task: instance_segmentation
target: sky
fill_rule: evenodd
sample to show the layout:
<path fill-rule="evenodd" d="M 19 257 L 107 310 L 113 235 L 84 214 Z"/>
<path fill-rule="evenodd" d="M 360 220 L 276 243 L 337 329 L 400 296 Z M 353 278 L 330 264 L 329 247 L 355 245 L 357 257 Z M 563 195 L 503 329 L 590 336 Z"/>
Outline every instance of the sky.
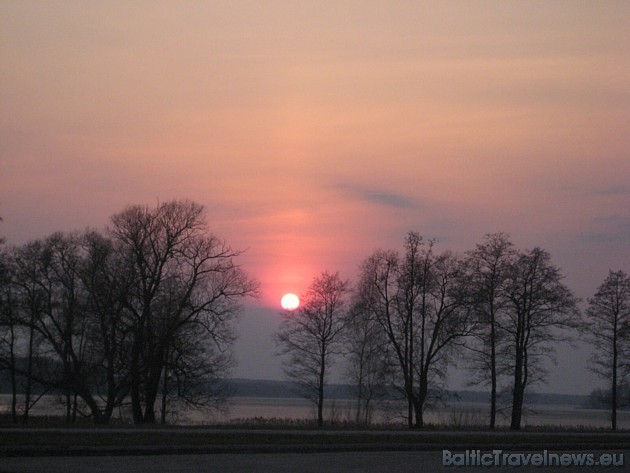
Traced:
<path fill-rule="evenodd" d="M 206 206 L 210 229 L 238 249 L 247 249 L 238 262 L 261 283 L 261 299 L 249 302 L 239 324 L 236 376 L 282 378 L 271 337 L 278 323 L 280 297 L 287 292 L 304 293 L 313 277 L 325 269 L 354 280 L 360 262 L 377 248 L 399 249 L 410 230 L 440 241 L 439 247 L 462 253 L 480 242 L 485 233 L 507 231 L 518 248 L 544 247 L 566 276 L 565 283 L 584 299 L 592 295 L 611 269 L 630 269 L 630 3 L 622 1 L 433 1 L 419 2 L 375 0 L 321 1 L 4 1 L 0 2 L 0 233 L 15 245 L 59 231 L 105 227 L 110 217 L 130 204 L 154 204 L 175 198 L 189 198 Z M 561 347 L 558 367 L 552 369 L 548 391 L 588 393 L 598 381 L 585 367 L 588 349 Z"/>

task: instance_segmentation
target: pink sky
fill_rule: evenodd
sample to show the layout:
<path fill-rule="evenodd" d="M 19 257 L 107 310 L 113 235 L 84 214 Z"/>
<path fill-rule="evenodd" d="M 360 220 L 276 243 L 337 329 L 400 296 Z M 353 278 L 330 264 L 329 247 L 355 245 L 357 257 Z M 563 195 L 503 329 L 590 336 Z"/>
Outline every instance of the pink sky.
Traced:
<path fill-rule="evenodd" d="M 249 248 L 241 262 L 262 284 L 261 308 L 277 308 L 283 292 L 303 292 L 314 275 L 327 268 L 352 279 L 361 260 L 378 247 L 398 248 L 409 229 L 442 240 L 442 248 L 469 250 L 486 232 L 509 231 L 518 247 L 543 246 L 567 275 L 567 282 L 582 298 L 591 295 L 610 269 L 630 269 L 630 32 L 630 3 L 617 1 L 585 2 L 554 1 L 398 2 L 357 0 L 342 2 L 53 1 L 0 3 L 0 211 L 0 234 L 15 244 L 56 231 L 105 226 L 109 217 L 129 204 L 188 197 L 207 206 L 211 229 L 238 248 Z"/>

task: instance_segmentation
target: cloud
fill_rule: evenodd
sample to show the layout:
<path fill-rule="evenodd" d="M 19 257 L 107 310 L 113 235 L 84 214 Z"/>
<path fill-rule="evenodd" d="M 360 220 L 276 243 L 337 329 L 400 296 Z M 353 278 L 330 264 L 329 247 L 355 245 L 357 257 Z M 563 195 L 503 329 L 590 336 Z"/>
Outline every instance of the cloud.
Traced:
<path fill-rule="evenodd" d="M 607 244 L 620 243 L 625 244 L 630 243 L 630 218 L 625 216 L 613 215 L 607 216 L 599 216 L 592 219 L 593 224 L 598 228 L 595 231 L 582 233 L 578 235 L 578 240 L 593 243 L 600 243 Z"/>
<path fill-rule="evenodd" d="M 387 190 L 368 187 L 357 183 L 338 183 L 331 186 L 332 188 L 340 190 L 357 199 L 365 202 L 372 203 L 398 209 L 415 209 L 420 207 L 419 203 L 412 198 L 401 193 L 398 193 Z"/>

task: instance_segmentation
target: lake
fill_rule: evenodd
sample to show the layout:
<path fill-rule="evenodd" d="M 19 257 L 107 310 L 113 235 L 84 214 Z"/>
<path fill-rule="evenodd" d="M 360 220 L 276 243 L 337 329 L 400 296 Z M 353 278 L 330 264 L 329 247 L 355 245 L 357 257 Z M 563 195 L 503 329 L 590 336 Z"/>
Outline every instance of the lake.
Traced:
<path fill-rule="evenodd" d="M 185 410 L 175 418 L 171 417 L 168 422 L 184 425 L 201 425 L 236 422 L 242 420 L 258 418 L 262 421 L 271 419 L 282 420 L 312 420 L 316 418 L 316 411 L 314 405 L 305 399 L 294 398 L 246 397 L 235 397 L 230 399 L 229 408 L 226 413 L 209 412 L 205 410 Z M 587 409 L 566 405 L 537 405 L 528 407 L 523 416 L 523 426 L 547 426 L 597 428 L 606 428 L 610 426 L 609 411 L 598 409 Z M 487 423 L 488 403 L 451 402 L 445 407 L 428 409 L 425 414 L 425 423 L 440 424 L 454 427 L 468 425 L 483 425 Z M 355 402 L 347 399 L 327 399 L 325 407 L 325 420 L 350 421 L 354 420 Z M 406 408 L 403 402 L 387 401 L 374 411 L 373 422 L 387 424 L 404 423 L 403 414 Z M 64 415 L 65 411 L 57 396 L 49 395 L 43 397 L 30 412 L 34 415 Z M 618 411 L 618 429 L 630 429 L 630 410 Z M 10 395 L 0 395 L 0 413 L 10 413 Z M 509 418 L 499 416 L 498 425 L 509 425 Z M 122 410 L 115 414 L 121 417 L 129 415 Z"/>

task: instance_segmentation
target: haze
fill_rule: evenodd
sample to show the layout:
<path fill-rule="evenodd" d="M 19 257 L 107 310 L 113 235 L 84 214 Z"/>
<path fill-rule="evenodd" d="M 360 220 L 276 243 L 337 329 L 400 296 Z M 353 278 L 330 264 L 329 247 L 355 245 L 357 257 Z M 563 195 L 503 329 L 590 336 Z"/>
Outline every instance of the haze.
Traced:
<path fill-rule="evenodd" d="M 8 1 L 0 3 L 0 217 L 0 234 L 14 245 L 58 231 L 106 226 L 109 217 L 130 204 L 189 198 L 207 206 L 211 229 L 236 247 L 247 250 L 240 263 L 262 283 L 262 299 L 250 303 L 239 325 L 237 376 L 280 378 L 281 374 L 270 337 L 277 324 L 280 297 L 287 292 L 303 292 L 313 277 L 326 268 L 353 279 L 360 261 L 377 248 L 399 248 L 410 229 L 440 240 L 440 247 L 461 252 L 473 247 L 488 232 L 505 231 L 521 249 L 538 245 L 548 250 L 566 276 L 566 282 L 582 299 L 591 296 L 611 268 L 628 270 L 630 259 L 630 53 L 630 3 L 617 1 L 583 2 L 544 1 L 390 2 L 376 0 L 336 2 L 57 1 L 37 2 Z M 588 349 L 564 347 L 547 389 L 553 392 L 588 392 L 600 382 L 585 368 Z"/>

